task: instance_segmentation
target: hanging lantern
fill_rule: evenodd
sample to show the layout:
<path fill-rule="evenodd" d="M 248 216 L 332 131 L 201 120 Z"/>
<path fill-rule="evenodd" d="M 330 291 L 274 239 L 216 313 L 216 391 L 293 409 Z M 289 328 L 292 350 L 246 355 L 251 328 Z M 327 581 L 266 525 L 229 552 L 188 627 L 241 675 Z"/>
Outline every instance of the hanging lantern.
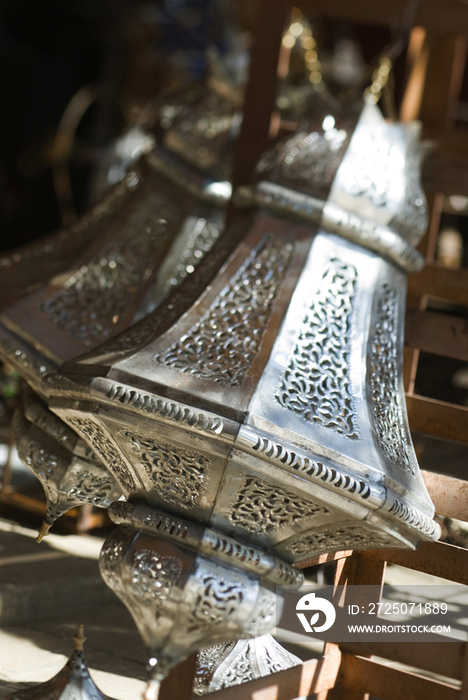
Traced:
<path fill-rule="evenodd" d="M 237 204 L 262 208 L 252 224 L 236 222 L 198 268 L 197 274 L 142 323 L 45 380 L 51 408 L 88 443 L 115 477 L 129 503 L 112 505 L 109 516 L 120 526 L 102 550 L 101 567 L 106 580 L 128 606 L 149 648 L 150 677 L 156 686 L 170 667 L 198 647 L 243 636 L 261 597 L 283 578 L 300 583 L 293 565 L 315 554 L 341 549 L 415 547 L 422 540 L 436 540 L 440 530 L 432 518 L 434 510 L 418 469 L 406 416 L 401 370 L 406 273 L 421 269 L 424 261 L 414 247 L 426 228 L 425 201 L 419 179 L 421 155 L 418 124 L 387 124 L 375 105 L 366 104 L 354 128 L 332 113 L 324 114 L 315 128 L 294 138 L 262 161 L 259 170 L 265 179 L 237 194 Z M 265 614 L 259 635 L 273 625 L 273 618 Z M 226 262 L 228 251 L 241 240 Z"/>

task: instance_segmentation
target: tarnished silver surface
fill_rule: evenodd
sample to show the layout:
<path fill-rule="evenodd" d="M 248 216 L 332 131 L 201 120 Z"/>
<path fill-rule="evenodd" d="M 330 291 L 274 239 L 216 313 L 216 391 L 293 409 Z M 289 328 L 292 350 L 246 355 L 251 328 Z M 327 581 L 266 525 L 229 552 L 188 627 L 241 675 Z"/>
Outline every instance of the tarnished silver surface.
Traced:
<path fill-rule="evenodd" d="M 244 639 L 237 642 L 220 643 L 199 652 L 194 682 L 194 692 L 198 695 L 202 695 L 268 675 L 301 664 L 301 660 L 279 645 L 271 635 L 267 634 L 253 639 Z"/>
<path fill-rule="evenodd" d="M 148 650 L 150 680 L 160 682 L 174 664 L 202 646 L 238 639 L 247 631 L 258 636 L 264 634 L 274 626 L 276 619 L 277 598 L 274 585 L 278 580 L 278 571 L 273 568 L 266 576 L 264 563 L 254 564 L 259 551 L 218 534 L 219 551 L 224 548 L 225 557 L 214 558 L 217 552 L 216 546 L 211 548 L 211 556 L 207 556 L 197 542 L 204 539 L 203 527 L 157 511 L 147 506 L 116 503 L 109 510 L 111 518 L 121 524 L 105 542 L 101 554 L 100 566 L 104 580 L 127 606 L 133 617 Z M 286 577 L 300 585 L 302 576 L 290 568 Z"/>
<path fill-rule="evenodd" d="M 20 459 L 40 481 L 44 489 L 47 503 L 47 512 L 45 520 L 39 532 L 38 542 L 46 535 L 56 519 L 72 508 L 84 504 L 88 504 L 105 508 L 121 496 L 121 491 L 114 478 L 84 442 L 72 431 L 52 414 L 38 403 L 28 399 L 26 411 L 21 406 L 16 409 L 13 421 L 13 429 Z"/>
<path fill-rule="evenodd" d="M 154 312 L 120 336 L 41 381 L 51 409 L 73 429 L 105 465 L 130 503 L 111 506 L 111 515 L 120 526 L 103 548 L 102 569 L 106 581 L 128 606 L 150 651 L 150 676 L 157 685 L 171 666 L 197 648 L 242 637 L 248 627 L 255 637 L 268 631 L 275 624 L 271 614 L 272 586 L 298 577 L 291 565 L 319 553 L 346 548 L 415 547 L 419 541 L 436 539 L 440 531 L 432 518 L 434 510 L 420 475 L 409 432 L 401 376 L 406 271 L 417 267 L 419 259 L 413 248 L 425 227 L 423 198 L 418 177 L 420 155 L 415 128 L 385 122 L 376 107 L 366 106 L 359 120 L 338 123 L 331 114 L 325 115 L 318 130 L 293 138 L 275 156 L 269 183 L 260 183 L 248 201 L 260 201 L 263 209 L 243 236 L 235 227 L 217 240 L 207 239 L 210 249 L 196 271 L 169 294 L 168 280 L 178 281 L 178 262 L 171 263 L 171 274 L 163 273 L 157 293 L 168 297 Z M 194 228 L 187 221 L 182 240 L 199 250 Z M 175 182 L 164 156 L 157 167 Z M 183 173 L 177 185 L 192 191 Z M 147 312 L 155 302 L 147 293 L 144 298 Z M 183 260 L 175 246 L 171 260 Z"/>
<path fill-rule="evenodd" d="M 237 195 L 238 205 L 245 206 L 253 203 L 280 213 L 292 215 L 318 225 L 328 232 L 333 233 L 383 256 L 407 272 L 418 272 L 424 265 L 424 257 L 414 249 L 427 228 L 427 215 L 426 202 L 420 179 L 420 170 L 424 149 L 419 140 L 421 125 L 415 122 L 404 124 L 386 122 L 377 107 L 366 104 L 351 138 L 345 130 L 337 128 L 334 117 L 330 114 L 324 117 L 321 130 L 308 135 L 299 135 L 286 144 L 276 169 L 281 175 L 278 182 L 261 181 L 253 188 L 242 188 Z M 331 187 L 327 200 L 311 196 L 311 181 L 305 191 L 297 192 L 286 185 L 295 185 L 298 177 L 308 171 L 305 164 L 310 162 L 310 178 L 318 191 L 320 184 L 329 182 Z M 301 171 L 300 164 L 306 169 Z"/>
<path fill-rule="evenodd" d="M 44 375 L 57 369 L 64 361 L 93 348 L 153 311 L 191 275 L 219 238 L 224 227 L 224 210 L 232 192 L 228 182 L 216 182 L 162 149 L 156 147 L 130 169 L 121 182 L 95 207 L 75 225 L 53 236 L 42 246 L 34 245 L 1 260 L 0 266 L 14 272 L 16 296 L 9 295 L 8 300 L 16 302 L 6 308 L 0 322 L 0 358 L 15 369 L 44 401 L 49 400 L 48 383 L 40 384 Z M 81 453 L 71 455 L 54 430 L 60 431 L 60 420 L 50 414 L 42 423 L 35 422 L 29 405 L 27 417 L 48 434 L 44 436 L 32 428 L 33 439 L 28 441 L 22 434 L 20 454 L 43 482 L 48 503 L 47 520 L 40 531 L 43 536 L 57 516 L 79 503 L 94 503 L 105 507 L 119 496 L 119 489 L 97 456 L 89 465 L 89 446 L 80 439 Z M 47 474 L 37 463 L 39 453 L 51 460 Z M 27 278 L 23 273 L 34 260 L 40 268 Z M 35 289 L 33 281 L 41 281 L 40 289 Z M 103 497 L 108 490 L 112 498 Z M 83 250 L 86 242 L 90 250 Z"/>
<path fill-rule="evenodd" d="M 7 700 L 113 700 L 108 696 L 102 693 L 91 678 L 83 653 L 83 644 L 86 639 L 83 634 L 83 625 L 79 625 L 77 633 L 74 637 L 75 643 L 75 650 L 62 670 L 50 680 L 38 685 L 15 691 L 5 699 Z"/>
<path fill-rule="evenodd" d="M 75 381 L 75 389 L 53 388 L 52 408 L 94 447 L 107 445 L 100 455 L 114 473 L 128 497 L 142 499 L 180 515 L 189 516 L 226 533 L 257 544 L 292 562 L 355 542 L 357 548 L 414 546 L 422 539 L 437 539 L 439 530 L 432 518 L 433 508 L 420 475 L 408 428 L 401 377 L 405 280 L 399 243 L 411 250 L 425 227 L 425 206 L 414 164 L 419 164 L 418 127 L 386 123 L 375 106 L 366 105 L 352 135 L 339 131 L 331 114 L 323 118 L 322 131 L 333 175 L 328 200 L 307 218 L 295 207 L 283 208 L 283 215 L 308 221 L 306 226 L 263 213 L 205 293 L 174 324 L 139 351 L 123 359 L 109 357 L 104 370 L 86 369 L 86 392 L 79 389 L 82 367 L 77 363 L 67 379 Z M 331 224 L 333 206 L 377 227 L 386 227 L 398 244 L 375 252 L 362 231 L 351 242 L 347 233 Z M 287 144 L 276 166 L 282 189 L 302 146 L 309 153 L 315 138 Z M 265 210 L 278 186 L 260 183 Z M 119 474 L 131 475 L 125 487 Z M 342 159 L 340 167 L 334 162 L 339 151 Z M 280 212 L 276 198 L 272 211 Z"/>

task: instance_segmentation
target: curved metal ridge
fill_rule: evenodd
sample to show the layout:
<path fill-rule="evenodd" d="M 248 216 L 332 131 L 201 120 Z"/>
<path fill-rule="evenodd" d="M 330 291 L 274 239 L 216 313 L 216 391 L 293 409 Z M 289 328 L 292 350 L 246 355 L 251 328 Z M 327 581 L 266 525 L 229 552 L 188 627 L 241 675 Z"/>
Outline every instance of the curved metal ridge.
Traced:
<path fill-rule="evenodd" d="M 238 440 L 243 449 L 247 449 L 261 455 L 272 463 L 282 467 L 287 467 L 297 474 L 309 478 L 322 486 L 331 490 L 341 491 L 345 497 L 360 502 L 365 501 L 369 508 L 379 508 L 385 501 L 385 488 L 379 484 L 372 484 L 367 480 L 349 474 L 337 465 L 324 464 L 327 460 L 319 456 L 316 461 L 312 460 L 309 452 L 292 445 L 288 446 L 284 438 L 281 444 L 270 436 L 255 431 L 243 425 L 240 430 Z"/>
<path fill-rule="evenodd" d="M 387 504 L 388 512 L 392 517 L 397 519 L 417 530 L 422 538 L 431 540 L 438 539 L 441 533 L 440 526 L 431 518 L 423 514 L 420 510 L 413 506 L 403 503 L 402 500 L 396 497 L 392 497 Z"/>
<path fill-rule="evenodd" d="M 228 181 L 218 182 L 202 176 L 189 166 L 185 164 L 165 151 L 156 147 L 147 157 L 147 161 L 151 168 L 175 184 L 186 190 L 200 200 L 221 207 L 226 206 L 231 197 L 232 191 L 231 185 Z"/>
<path fill-rule="evenodd" d="M 209 556 L 213 556 L 227 563 L 254 573 L 274 585 L 301 586 L 303 579 L 302 573 L 284 561 L 255 545 L 248 544 L 210 528 L 170 515 L 151 506 L 118 501 L 112 504 L 108 510 L 111 520 L 118 525 L 127 525 L 177 542 Z"/>
<path fill-rule="evenodd" d="M 234 195 L 236 205 L 240 207 L 255 205 L 266 208 L 278 213 L 296 217 L 306 222 L 318 225 L 326 231 L 336 234 L 386 258 L 408 273 L 417 272 L 423 269 L 425 262 L 424 257 L 400 235 L 387 226 L 375 223 L 371 220 L 350 212 L 330 201 L 323 201 L 280 185 L 261 180 L 254 188 L 243 186 Z"/>
<path fill-rule="evenodd" d="M 181 403 L 139 390 L 105 379 L 97 379 L 92 382 L 92 395 L 104 400 L 121 405 L 142 414 L 153 414 L 172 423 L 182 424 L 200 431 L 222 435 L 225 426 L 223 419 L 215 414 L 189 407 Z"/>
<path fill-rule="evenodd" d="M 358 244 L 389 259 L 407 273 L 417 272 L 423 269 L 425 262 L 425 258 L 397 233 L 387 226 L 377 224 L 370 220 L 347 211 L 334 203 L 327 201 L 323 211 L 321 225 L 326 231 L 335 233 L 348 240 Z"/>
<path fill-rule="evenodd" d="M 234 203 L 239 207 L 243 207 L 255 205 L 261 207 L 265 207 L 275 212 L 291 214 L 311 223 L 318 224 L 321 218 L 323 209 L 325 205 L 325 201 L 283 186 L 266 181 L 261 181 L 255 187 L 247 186 L 242 186 L 237 189 L 233 195 Z"/>

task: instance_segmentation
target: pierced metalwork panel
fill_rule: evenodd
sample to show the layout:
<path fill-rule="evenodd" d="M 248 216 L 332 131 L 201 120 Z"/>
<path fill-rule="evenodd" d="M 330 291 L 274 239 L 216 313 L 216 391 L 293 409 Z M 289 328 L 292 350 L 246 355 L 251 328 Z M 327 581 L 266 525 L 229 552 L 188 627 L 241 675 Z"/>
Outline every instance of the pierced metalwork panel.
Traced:
<path fill-rule="evenodd" d="M 259 459 L 263 464 L 264 469 L 275 468 L 290 474 L 295 474 L 310 482 L 311 492 L 321 491 L 321 498 L 330 499 L 336 506 L 342 500 L 356 503 L 363 507 L 371 509 L 377 508 L 384 504 L 387 496 L 386 490 L 382 484 L 382 475 L 359 475 L 336 462 L 318 456 L 312 452 L 288 443 L 285 438 L 281 438 L 245 426 L 241 426 L 235 445 L 238 460 L 241 449 L 246 452 L 242 461 L 248 466 L 259 468 Z M 322 491 L 323 487 L 327 490 L 326 494 Z"/>
<path fill-rule="evenodd" d="M 212 248 L 220 236 L 224 226 L 225 213 L 223 209 L 199 205 L 195 212 L 186 219 L 159 269 L 156 282 L 136 316 L 135 321 L 142 319 L 149 313 L 153 312 L 166 297 L 181 285 L 183 281 L 193 274 L 201 261 Z"/>
<path fill-rule="evenodd" d="M 50 322 L 62 329 L 68 336 L 89 346 L 94 346 L 105 340 L 122 315 L 127 315 L 129 300 L 133 292 L 132 288 L 151 276 L 158 251 L 163 248 L 173 232 L 172 224 L 180 218 L 164 194 L 152 192 L 140 206 L 127 219 L 119 234 L 99 251 L 98 257 L 90 261 L 69 277 L 65 284 L 40 304 L 40 313 Z"/>
<path fill-rule="evenodd" d="M 166 350 L 155 354 L 155 362 L 202 379 L 220 383 L 230 388 L 241 385 L 258 351 L 270 314 L 273 302 L 286 272 L 293 249 L 293 242 L 268 235 L 261 242 L 218 296 L 204 315 L 181 339 Z"/>
<path fill-rule="evenodd" d="M 329 506 L 324 501 L 321 493 L 318 499 L 312 488 L 302 481 L 267 466 L 263 471 L 256 471 L 256 467 L 262 467 L 253 461 L 255 468 L 244 463 L 242 454 L 232 455 L 217 498 L 212 520 L 213 526 L 220 529 L 269 548 L 275 551 L 278 544 L 304 529 L 305 522 L 318 527 L 333 520 L 339 520 L 344 517 L 334 505 Z"/>
<path fill-rule="evenodd" d="M 75 430 L 82 439 L 86 442 L 102 461 L 121 487 L 123 492 L 127 496 L 138 491 L 141 487 L 120 454 L 115 444 L 105 430 L 96 421 L 94 416 L 83 417 L 83 415 L 77 415 L 68 409 L 53 408 L 54 412 L 66 422 L 69 426 Z"/>
<path fill-rule="evenodd" d="M 66 494 L 70 502 L 79 504 L 86 503 L 102 507 L 108 507 L 111 503 L 120 498 L 122 494 L 114 478 L 104 468 L 84 461 L 78 458 L 74 458 L 73 462 L 60 485 L 61 491 Z"/>
<path fill-rule="evenodd" d="M 415 137 L 409 130 L 404 131 L 399 123 L 387 123 L 379 109 L 367 104 L 362 112 L 357 126 L 353 134 L 348 148 L 332 185 L 329 200 L 343 207 L 351 213 L 356 213 L 377 223 L 388 224 L 403 205 L 405 194 L 405 182 L 406 156 L 409 144 Z"/>
<path fill-rule="evenodd" d="M 336 258 L 331 258 L 325 268 L 317 291 L 314 295 L 304 318 L 287 366 L 275 396 L 280 405 L 325 428 L 331 429 L 351 439 L 358 439 L 352 388 L 348 369 L 354 305 L 356 301 L 357 271 L 355 267 Z"/>
<path fill-rule="evenodd" d="M 261 594 L 262 588 L 256 578 L 233 568 L 229 569 L 224 566 L 199 556 L 196 566 L 188 580 L 184 594 L 184 601 L 190 611 L 183 620 L 179 619 L 173 634 L 174 641 L 187 644 L 199 639 L 205 629 L 209 628 L 213 642 L 229 639 L 229 628 L 233 633 L 234 637 L 239 636 L 245 622 L 252 613 Z"/>
<path fill-rule="evenodd" d="M 189 196 L 181 205 L 177 189 L 151 174 L 146 180 L 114 226 L 104 231 L 101 239 L 97 239 L 91 251 L 79 261 L 75 269 L 52 281 L 51 285 L 14 305 L 3 316 L 4 323 L 20 334 L 28 338 L 32 335 L 36 346 L 43 348 L 44 353 L 63 361 L 97 345 L 126 327 L 131 322 L 164 255 L 172 237 L 176 234 L 187 207 L 192 201 Z"/>
<path fill-rule="evenodd" d="M 263 602 L 266 593 L 270 600 L 275 597 L 273 592 L 263 586 L 258 576 L 235 567 L 229 567 L 197 553 L 188 543 L 178 546 L 164 537 L 155 537 L 127 526 L 120 526 L 111 535 L 102 548 L 100 563 L 103 578 L 127 606 L 149 651 L 150 665 L 157 666 L 151 676 L 161 679 L 170 667 L 202 645 L 239 639 L 243 633 L 245 625 L 254 617 L 258 609 L 264 610 Z M 275 623 L 275 615 L 267 614 L 258 629 L 265 634 Z"/>
<path fill-rule="evenodd" d="M 184 430 L 184 425 L 171 426 L 149 418 L 129 415 L 122 410 L 102 411 L 98 418 L 106 434 L 112 435 L 113 441 L 122 461 L 131 464 L 133 472 L 140 477 L 142 485 L 141 496 L 156 507 L 162 507 L 180 515 L 189 515 L 208 524 L 230 447 L 223 442 L 214 442 L 205 436 Z"/>
<path fill-rule="evenodd" d="M 194 682 L 194 694 L 201 695 L 233 686 L 283 670 L 302 663 L 300 659 L 289 652 L 277 643 L 270 634 L 258 636 L 254 639 L 242 640 L 236 643 L 218 644 L 200 651 L 197 658 L 197 667 Z"/>
<path fill-rule="evenodd" d="M 399 330 L 400 313 L 403 307 L 398 290 L 386 283 L 378 292 L 378 301 L 374 332 L 370 339 L 369 368 L 371 392 L 372 419 L 377 434 L 379 445 L 388 461 L 399 468 L 414 475 L 416 466 L 415 458 L 413 457 L 408 428 L 405 422 L 400 383 L 400 370 L 401 362 Z"/>
<path fill-rule="evenodd" d="M 121 211 L 132 195 L 141 185 L 144 179 L 141 170 L 138 165 L 128 173 L 121 182 L 116 185 L 104 196 L 102 200 L 74 224 L 68 227 L 5 255 L 0 258 L 1 281 L 0 286 L 2 297 L 1 305 L 5 306 L 4 291 L 7 295 L 8 303 L 12 303 L 17 297 L 28 293 L 39 284 L 45 284 L 53 277 L 74 263 L 85 247 L 93 244 L 97 236 L 101 234 L 104 226 L 109 224 L 113 216 Z"/>
<path fill-rule="evenodd" d="M 161 439 L 152 439 L 126 429 L 119 431 L 119 436 L 125 439 L 131 450 L 133 459 L 143 467 L 143 472 L 139 470 L 145 484 L 150 491 L 154 491 L 162 501 L 176 504 L 180 507 L 189 510 L 200 504 L 202 497 L 206 490 L 211 464 L 211 459 L 191 449 L 178 447 Z"/>
<path fill-rule="evenodd" d="M 367 469 L 378 467 L 380 463 L 369 424 L 365 398 L 366 388 L 362 368 L 366 358 L 369 318 L 372 312 L 373 286 L 379 277 L 381 259 L 374 254 L 332 235 L 319 232 L 315 238 L 263 374 L 250 403 L 246 425 L 275 436 L 277 424 L 282 426 L 282 435 L 290 444 L 313 450 L 315 454 L 334 459 L 334 455 L 345 467 L 347 459 L 365 464 Z M 349 467 L 355 469 L 350 460 Z"/>
<path fill-rule="evenodd" d="M 317 515 L 328 515 L 331 511 L 311 501 L 307 501 L 288 491 L 282 489 L 255 476 L 246 476 L 242 487 L 235 495 L 229 517 L 230 522 L 235 526 L 246 530 L 254 534 L 268 534 L 273 533 L 281 529 L 290 527 L 296 523 L 306 519 L 313 518 Z"/>

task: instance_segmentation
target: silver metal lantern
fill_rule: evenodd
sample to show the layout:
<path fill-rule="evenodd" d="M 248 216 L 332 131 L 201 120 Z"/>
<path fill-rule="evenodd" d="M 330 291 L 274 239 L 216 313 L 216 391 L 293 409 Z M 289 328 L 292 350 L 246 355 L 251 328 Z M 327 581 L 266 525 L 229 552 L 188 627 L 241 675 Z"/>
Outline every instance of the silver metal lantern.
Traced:
<path fill-rule="evenodd" d="M 114 476 L 129 503 L 110 506 L 110 516 L 120 526 L 103 549 L 101 566 L 105 579 L 128 606 L 149 648 L 150 677 L 155 687 L 170 667 L 198 647 L 242 637 L 257 615 L 262 621 L 260 635 L 273 625 L 273 617 L 261 612 L 260 600 L 270 600 L 273 585 L 301 580 L 294 565 L 317 553 L 349 548 L 415 547 L 422 540 L 436 540 L 440 532 L 414 454 L 406 415 L 401 371 L 406 272 L 420 270 L 424 261 L 414 247 L 426 228 L 425 201 L 419 178 L 421 151 L 418 124 L 386 123 L 376 106 L 366 104 L 354 128 L 344 127 L 336 115 L 324 113 L 316 127 L 296 136 L 260 163 L 262 178 L 255 187 L 238 192 L 236 202 L 246 210 L 200 264 L 196 276 L 182 284 L 159 309 L 124 334 L 44 379 L 51 409 L 84 439 Z M 252 220 L 252 205 L 261 209 Z"/>

